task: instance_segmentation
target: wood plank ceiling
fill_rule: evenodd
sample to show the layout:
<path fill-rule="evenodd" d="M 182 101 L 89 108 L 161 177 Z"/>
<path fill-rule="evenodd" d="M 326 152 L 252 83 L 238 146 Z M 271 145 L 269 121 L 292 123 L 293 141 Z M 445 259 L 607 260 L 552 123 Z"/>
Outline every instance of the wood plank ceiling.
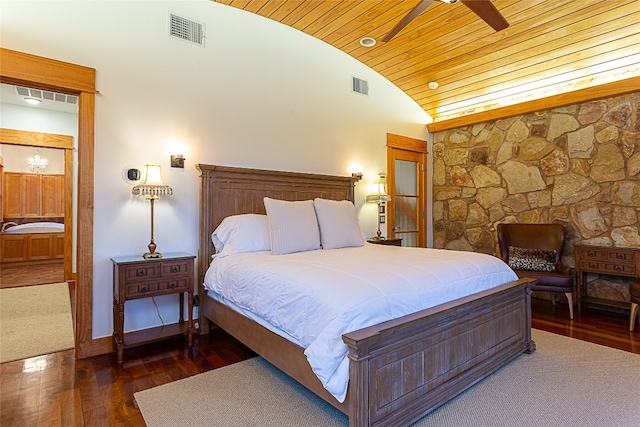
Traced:
<path fill-rule="evenodd" d="M 640 0 L 494 0 L 494 4 L 511 25 L 507 29 L 496 32 L 461 3 L 448 4 L 437 1 L 386 44 L 379 41 L 405 15 L 418 4 L 420 0 L 346 0 L 342 1 L 294 0 L 216 0 L 222 3 L 278 21 L 320 39 L 349 54 L 386 77 L 422 106 L 435 122 L 446 121 L 511 105 L 620 81 L 637 83 L 640 76 Z M 364 37 L 372 37 L 378 41 L 373 47 L 362 47 L 359 41 Z M 429 82 L 438 82 L 438 89 L 429 89 Z"/>

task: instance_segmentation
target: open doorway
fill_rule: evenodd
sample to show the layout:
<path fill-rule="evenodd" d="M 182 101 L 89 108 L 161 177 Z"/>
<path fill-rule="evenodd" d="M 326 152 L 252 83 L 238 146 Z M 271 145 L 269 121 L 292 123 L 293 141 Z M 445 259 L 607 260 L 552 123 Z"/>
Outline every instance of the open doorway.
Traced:
<path fill-rule="evenodd" d="M 30 132 L 20 132 L 20 141 L 30 145 L 0 143 L 0 157 L 2 161 L 0 167 L 0 222 L 2 228 L 0 232 L 0 288 L 9 288 L 62 282 L 72 280 L 73 244 L 65 244 L 67 240 L 71 241 L 73 218 L 66 218 L 65 213 L 72 209 L 64 209 L 67 202 L 73 204 L 71 191 L 66 191 L 65 183 L 73 180 L 72 168 L 65 168 L 65 148 L 48 148 L 46 142 L 47 138 L 39 138 L 43 134 Z M 68 135 L 69 150 L 73 150 L 73 138 Z M 9 130 L 3 129 L 0 135 L 6 136 Z"/>
<path fill-rule="evenodd" d="M 74 227 L 76 235 L 76 262 L 75 323 L 76 357 L 81 358 L 108 353 L 111 349 L 111 339 L 94 340 L 92 336 L 93 282 L 93 227 L 94 163 L 95 73 L 95 69 L 28 54 L 0 47 L 0 61 L 4 65 L 0 70 L 0 82 L 54 91 L 78 96 L 78 127 L 77 176 L 76 174 L 78 204 L 76 208 L 77 222 Z M 68 163 L 72 164 L 73 158 Z"/>

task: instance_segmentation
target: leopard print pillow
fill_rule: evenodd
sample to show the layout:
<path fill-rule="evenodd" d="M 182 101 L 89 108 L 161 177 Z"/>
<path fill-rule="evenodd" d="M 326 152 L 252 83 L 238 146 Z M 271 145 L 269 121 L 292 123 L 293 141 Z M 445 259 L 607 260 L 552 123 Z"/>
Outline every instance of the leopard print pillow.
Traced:
<path fill-rule="evenodd" d="M 508 264 L 513 270 L 545 272 L 554 272 L 555 270 L 556 250 L 529 249 L 511 246 L 508 246 Z"/>

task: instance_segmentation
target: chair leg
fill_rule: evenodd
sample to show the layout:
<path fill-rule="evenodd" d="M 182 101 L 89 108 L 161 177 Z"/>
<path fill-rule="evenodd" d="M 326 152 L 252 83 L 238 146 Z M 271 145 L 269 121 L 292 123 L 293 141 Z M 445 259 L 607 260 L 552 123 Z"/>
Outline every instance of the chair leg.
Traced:
<path fill-rule="evenodd" d="M 565 293 L 565 294 L 567 298 L 568 302 L 570 315 L 570 319 L 573 320 L 574 316 L 573 311 L 574 310 L 573 303 L 573 294 L 574 293 L 570 292 Z"/>
<path fill-rule="evenodd" d="M 637 313 L 638 313 L 638 309 L 640 306 L 636 303 L 631 303 L 630 325 L 630 331 L 634 331 L 635 322 Z"/>

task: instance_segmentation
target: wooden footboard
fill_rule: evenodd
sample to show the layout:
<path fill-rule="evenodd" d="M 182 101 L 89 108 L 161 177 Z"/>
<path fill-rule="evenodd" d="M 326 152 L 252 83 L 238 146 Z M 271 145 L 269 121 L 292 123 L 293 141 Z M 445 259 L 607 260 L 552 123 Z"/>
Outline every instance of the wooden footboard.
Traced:
<path fill-rule="evenodd" d="M 389 426 L 408 425 L 473 385 L 525 352 L 529 353 L 535 351 L 535 344 L 531 339 L 530 284 L 536 282 L 530 279 L 523 279 L 516 282 L 387 322 L 343 335 L 343 339 L 350 349 L 350 426 Z"/>

